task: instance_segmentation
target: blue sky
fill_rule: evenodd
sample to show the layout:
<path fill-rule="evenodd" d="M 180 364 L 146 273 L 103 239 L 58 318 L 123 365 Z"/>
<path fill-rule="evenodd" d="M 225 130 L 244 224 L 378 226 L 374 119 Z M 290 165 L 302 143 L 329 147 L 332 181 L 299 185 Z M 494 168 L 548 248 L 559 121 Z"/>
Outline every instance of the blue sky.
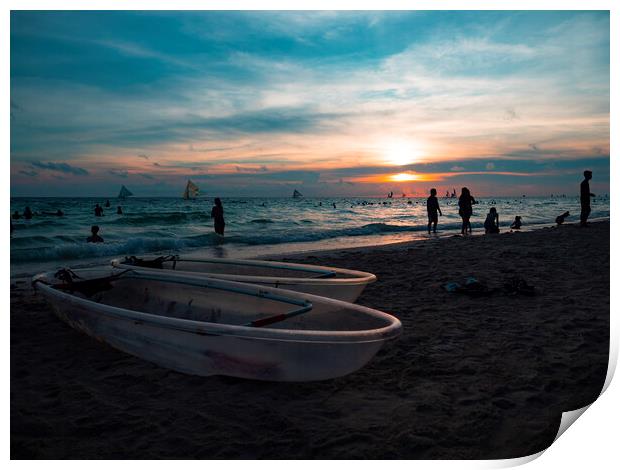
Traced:
<path fill-rule="evenodd" d="M 592 169 L 599 193 L 609 189 L 609 13 L 603 12 L 13 12 L 11 19 L 11 195 L 110 195 L 124 183 L 137 195 L 178 196 L 188 178 L 197 181 L 207 195 L 288 195 L 296 187 L 309 195 L 381 195 L 388 191 L 424 194 L 430 186 L 445 188 L 473 185 L 477 194 L 539 194 L 575 192 L 583 168 Z"/>

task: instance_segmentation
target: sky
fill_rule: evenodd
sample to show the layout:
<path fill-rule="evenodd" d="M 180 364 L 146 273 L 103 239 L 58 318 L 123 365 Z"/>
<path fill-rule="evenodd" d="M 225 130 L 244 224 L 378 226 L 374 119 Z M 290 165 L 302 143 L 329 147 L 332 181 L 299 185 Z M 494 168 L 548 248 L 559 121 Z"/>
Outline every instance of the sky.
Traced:
<path fill-rule="evenodd" d="M 11 196 L 113 196 L 123 184 L 137 196 L 180 196 L 189 178 L 208 196 L 290 196 L 295 188 L 307 196 L 382 196 L 388 192 L 422 195 L 434 186 L 441 194 L 466 185 L 479 196 L 577 194 L 584 168 L 593 171 L 592 189 L 599 193 L 609 192 L 610 27 L 608 11 L 348 11 L 181 12 L 13 11 L 11 15 L 11 121 Z"/>

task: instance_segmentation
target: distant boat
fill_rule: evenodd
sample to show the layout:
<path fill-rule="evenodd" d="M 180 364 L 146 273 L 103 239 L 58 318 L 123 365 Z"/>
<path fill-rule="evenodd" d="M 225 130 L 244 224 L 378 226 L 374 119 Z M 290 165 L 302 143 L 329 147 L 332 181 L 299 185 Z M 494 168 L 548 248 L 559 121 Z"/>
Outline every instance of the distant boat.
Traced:
<path fill-rule="evenodd" d="M 295 189 L 293 193 L 293 198 L 302 198 L 303 196 L 300 192 Z"/>
<path fill-rule="evenodd" d="M 189 180 L 188 181 L 185 190 L 183 194 L 183 199 L 187 200 L 191 199 L 195 199 L 197 198 L 199 193 L 199 189 L 198 186 Z"/>
<path fill-rule="evenodd" d="M 390 198 L 394 197 L 393 196 L 393 192 L 391 191 L 392 192 L 388 193 L 387 197 Z"/>
<path fill-rule="evenodd" d="M 123 185 L 120 190 L 118 197 L 120 199 L 125 199 L 128 197 L 133 196 L 133 193 L 130 191 Z"/>

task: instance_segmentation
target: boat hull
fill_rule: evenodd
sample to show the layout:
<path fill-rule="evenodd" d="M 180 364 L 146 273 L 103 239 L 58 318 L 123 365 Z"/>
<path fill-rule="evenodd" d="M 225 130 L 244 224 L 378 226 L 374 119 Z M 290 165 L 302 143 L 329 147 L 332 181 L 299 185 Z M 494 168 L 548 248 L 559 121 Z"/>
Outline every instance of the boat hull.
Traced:
<path fill-rule="evenodd" d="M 324 338 L 290 334 L 285 330 L 254 329 L 255 335 L 250 334 L 238 335 L 232 327 L 198 322 L 177 322 L 171 325 L 159 316 L 133 312 L 97 303 L 56 290 L 47 285 L 34 284 L 51 305 L 56 315 L 71 327 L 119 350 L 163 367 L 183 373 L 202 376 L 223 375 L 266 381 L 311 381 L 331 379 L 352 373 L 367 364 L 387 340 L 398 336 L 401 326 L 396 318 L 391 326 L 378 334 L 364 334 L 347 339 L 328 335 Z M 332 301 L 339 307 L 347 304 Z M 318 297 L 308 296 L 310 300 L 317 301 Z"/>
<path fill-rule="evenodd" d="M 258 260 L 247 260 L 204 258 L 191 258 L 180 255 L 176 255 L 175 269 L 169 269 L 173 266 L 172 262 L 166 262 L 163 269 L 127 265 L 119 258 L 111 261 L 112 266 L 120 267 L 130 267 L 136 271 L 166 273 L 173 276 L 179 275 L 183 276 L 206 277 L 246 283 L 310 294 L 353 303 L 358 299 L 368 284 L 375 282 L 377 278 L 374 274 L 365 272 L 324 266 L 313 266 L 300 264 Z M 337 277 L 320 279 L 314 278 L 292 277 L 295 271 L 301 272 L 309 268 L 318 269 L 322 272 L 333 272 Z M 263 268 L 273 272 L 265 275 L 254 275 L 240 272 L 243 267 Z M 233 271 L 238 268 L 238 272 L 218 272 L 216 267 L 227 266 Z M 282 275 L 274 275 L 273 270 L 282 270 Z"/>

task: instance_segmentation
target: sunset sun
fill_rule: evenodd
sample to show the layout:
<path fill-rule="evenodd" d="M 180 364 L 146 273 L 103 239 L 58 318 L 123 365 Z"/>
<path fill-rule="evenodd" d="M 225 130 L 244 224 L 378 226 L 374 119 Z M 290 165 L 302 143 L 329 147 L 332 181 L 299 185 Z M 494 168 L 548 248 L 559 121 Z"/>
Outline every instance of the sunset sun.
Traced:
<path fill-rule="evenodd" d="M 386 162 L 391 165 L 398 166 L 402 166 L 414 163 L 418 160 L 421 155 L 421 152 L 419 146 L 409 141 L 396 141 L 388 143 L 384 147 L 383 154 Z"/>
<path fill-rule="evenodd" d="M 400 173 L 398 174 L 393 175 L 389 178 L 393 181 L 398 182 L 400 182 L 415 181 L 420 180 L 420 176 L 412 173 Z"/>

